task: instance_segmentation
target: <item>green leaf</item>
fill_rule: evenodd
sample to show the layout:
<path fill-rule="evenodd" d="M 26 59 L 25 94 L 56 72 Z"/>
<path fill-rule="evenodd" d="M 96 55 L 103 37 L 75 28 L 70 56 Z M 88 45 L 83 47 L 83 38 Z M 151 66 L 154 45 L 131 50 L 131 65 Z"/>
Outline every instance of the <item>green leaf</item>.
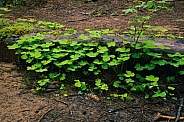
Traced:
<path fill-rule="evenodd" d="M 99 65 L 104 63 L 101 61 L 98 60 L 100 59 L 96 59 L 92 62 L 95 64 L 98 64 Z"/>
<path fill-rule="evenodd" d="M 101 59 L 105 62 L 108 62 L 110 60 L 110 56 L 102 56 L 103 58 Z"/>
<path fill-rule="evenodd" d="M 57 78 L 60 74 L 59 74 L 56 72 L 52 72 L 50 73 L 49 74 L 49 78 L 53 80 L 53 79 Z"/>
<path fill-rule="evenodd" d="M 64 90 L 65 88 L 65 84 L 61 84 L 60 89 L 60 90 Z"/>
<path fill-rule="evenodd" d="M 97 52 L 100 53 L 104 53 L 108 51 L 108 48 L 105 46 L 99 46 Z"/>
<path fill-rule="evenodd" d="M 115 97 L 116 98 L 120 96 L 117 94 L 110 94 L 111 97 Z"/>
<path fill-rule="evenodd" d="M 147 52 L 147 54 L 153 57 L 157 58 L 161 58 L 162 56 L 162 54 L 150 52 Z"/>
<path fill-rule="evenodd" d="M 144 67 L 142 66 L 138 63 L 135 63 L 137 64 L 133 67 L 138 71 L 140 71 L 144 70 Z"/>
<path fill-rule="evenodd" d="M 175 90 L 175 88 L 171 86 L 168 86 L 168 89 L 173 90 Z"/>
<path fill-rule="evenodd" d="M 99 70 L 97 70 L 93 72 L 96 76 L 97 75 L 102 71 Z"/>
<path fill-rule="evenodd" d="M 103 69 L 108 69 L 108 64 L 104 62 L 101 66 Z"/>
<path fill-rule="evenodd" d="M 134 73 L 130 71 L 126 71 L 126 74 L 123 75 L 126 77 L 134 77 L 135 74 Z"/>
<path fill-rule="evenodd" d="M 130 8 L 129 8 L 125 10 L 122 11 L 126 13 L 124 14 L 133 13 L 137 13 L 137 8 L 136 10 L 134 7 Z"/>
<path fill-rule="evenodd" d="M 40 62 L 44 65 L 46 65 L 52 62 L 52 60 L 43 60 Z"/>
<path fill-rule="evenodd" d="M 149 98 L 149 96 L 151 95 L 147 94 L 145 95 L 145 99 Z"/>
<path fill-rule="evenodd" d="M 88 64 L 88 62 L 86 61 L 81 61 L 77 63 L 80 64 L 78 65 L 84 66 Z"/>
<path fill-rule="evenodd" d="M 79 54 L 78 54 L 74 54 L 76 55 L 72 55 L 70 56 L 71 60 L 74 60 L 72 61 L 77 60 L 81 57 Z"/>
<path fill-rule="evenodd" d="M 95 48 L 88 47 L 84 47 L 83 50 L 93 50 Z"/>
<path fill-rule="evenodd" d="M 117 75 L 120 80 L 124 80 L 124 74 L 119 74 Z"/>
<path fill-rule="evenodd" d="M 170 57 L 182 57 L 184 56 L 180 54 L 182 53 L 177 52 L 174 54 L 167 54 L 169 58 Z"/>
<path fill-rule="evenodd" d="M 119 88 L 120 86 L 121 81 L 115 81 L 113 84 L 113 85 L 115 88 Z"/>
<path fill-rule="evenodd" d="M 137 86 L 133 86 L 130 90 L 130 91 L 135 92 L 137 92 L 138 91 L 138 87 Z"/>
<path fill-rule="evenodd" d="M 180 70 L 182 71 L 179 71 L 180 75 L 183 75 L 184 73 L 184 71 Z"/>
<path fill-rule="evenodd" d="M 43 79 L 38 81 L 39 86 L 43 86 L 47 84 L 48 83 L 50 83 L 50 80 L 48 79 Z"/>
<path fill-rule="evenodd" d="M 87 89 L 86 83 L 85 82 L 81 82 L 81 89 L 82 91 L 86 91 Z"/>
<path fill-rule="evenodd" d="M 88 71 L 93 71 L 98 68 L 93 64 L 89 66 L 91 67 L 88 68 Z"/>
<path fill-rule="evenodd" d="M 66 76 L 65 72 L 64 74 L 63 72 L 61 76 L 60 75 L 60 80 L 65 80 Z"/>
<path fill-rule="evenodd" d="M 143 53 L 133 53 L 131 56 L 134 58 L 140 58 L 142 54 Z"/>
<path fill-rule="evenodd" d="M 146 64 L 144 67 L 145 69 L 152 70 L 156 67 L 155 66 L 154 64 Z"/>
<path fill-rule="evenodd" d="M 106 84 L 102 84 L 101 89 L 104 90 L 108 91 L 108 85 Z"/>
<path fill-rule="evenodd" d="M 96 79 L 95 81 L 95 85 L 98 86 L 102 85 L 101 84 L 101 79 Z"/>
<path fill-rule="evenodd" d="M 21 55 L 22 60 L 23 59 L 27 59 L 29 57 L 25 54 L 23 55 Z"/>
<path fill-rule="evenodd" d="M 15 43 L 16 44 L 10 45 L 12 46 L 7 46 L 9 50 L 10 49 L 16 49 L 22 47 L 20 45 Z"/>
<path fill-rule="evenodd" d="M 76 38 L 83 40 L 87 40 L 91 39 L 87 36 L 83 34 L 80 35 Z"/>
<path fill-rule="evenodd" d="M 49 70 L 46 68 L 42 69 L 44 68 L 40 68 L 35 70 L 37 72 L 44 72 Z"/>
<path fill-rule="evenodd" d="M 60 59 L 58 58 L 62 58 L 68 55 L 70 53 L 52 53 L 53 58 Z"/>
<path fill-rule="evenodd" d="M 118 48 L 114 51 L 121 52 L 130 52 L 130 48 L 120 47 L 122 48 Z"/>
<path fill-rule="evenodd" d="M 90 52 L 86 54 L 88 57 L 96 57 L 99 53 L 96 52 L 96 53 L 90 51 Z"/>
<path fill-rule="evenodd" d="M 151 63 L 160 65 L 161 66 L 168 64 L 167 63 L 167 61 L 163 60 L 152 60 Z"/>
<path fill-rule="evenodd" d="M 153 95 L 152 96 L 153 98 L 158 97 L 164 97 L 165 99 L 166 95 L 166 92 L 164 92 L 166 91 L 162 92 L 159 90 Z"/>
<path fill-rule="evenodd" d="M 127 84 L 135 82 L 133 79 L 129 78 L 127 79 L 125 79 L 125 81 Z"/>
<path fill-rule="evenodd" d="M 114 47 L 116 44 L 116 42 L 107 42 L 107 46 L 110 47 Z"/>
<path fill-rule="evenodd" d="M 42 64 L 40 63 L 36 63 L 31 66 L 29 66 L 28 65 L 27 70 L 34 70 L 38 69 L 42 67 Z"/>
<path fill-rule="evenodd" d="M 61 40 L 58 42 L 62 45 L 70 44 L 69 43 L 67 39 L 63 39 L 65 40 Z"/>
<path fill-rule="evenodd" d="M 81 83 L 80 80 L 73 80 L 77 83 L 74 84 L 75 87 L 81 87 Z"/>
<path fill-rule="evenodd" d="M 137 78 L 142 82 L 146 81 L 145 80 L 145 78 L 143 78 L 140 74 L 136 74 L 136 78 Z"/>
<path fill-rule="evenodd" d="M 116 59 L 114 59 L 107 64 L 110 66 L 116 66 L 120 64 Z"/>
<path fill-rule="evenodd" d="M 30 56 L 36 58 L 37 59 L 42 56 L 41 52 L 37 51 L 32 51 L 34 52 L 30 52 Z"/>
<path fill-rule="evenodd" d="M 148 77 L 147 75 L 145 79 L 148 81 L 156 81 L 156 83 L 159 79 L 159 77 L 156 77 L 152 75 L 149 75 Z"/>
<path fill-rule="evenodd" d="M 152 9 L 154 6 L 154 2 L 152 1 L 148 1 L 147 3 L 147 7 L 148 9 Z"/>

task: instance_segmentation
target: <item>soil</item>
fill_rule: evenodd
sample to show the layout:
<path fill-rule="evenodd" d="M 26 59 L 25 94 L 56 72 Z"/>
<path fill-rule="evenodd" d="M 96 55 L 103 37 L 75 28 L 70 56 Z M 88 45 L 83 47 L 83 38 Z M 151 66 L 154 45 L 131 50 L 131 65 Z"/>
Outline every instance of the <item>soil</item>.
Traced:
<path fill-rule="evenodd" d="M 11 63 L 0 62 L 0 121 L 3 122 L 65 122 L 105 122 L 152 122 L 159 113 L 166 116 L 161 116 L 161 121 L 172 121 L 176 120 L 168 117 L 175 117 L 177 113 L 177 110 L 180 104 L 180 100 L 176 101 L 159 99 L 144 99 L 143 97 L 134 95 L 132 101 L 108 100 L 107 101 L 105 95 L 99 94 L 97 96 L 86 94 L 78 94 L 76 90 L 70 90 L 67 97 L 62 97 L 62 95 L 68 91 L 59 91 L 37 94 L 27 86 L 26 86 L 24 81 L 26 77 L 30 75 L 30 73 L 22 69 Z M 85 3 L 84 0 L 76 0 L 78 1 L 70 0 L 52 0 L 45 3 L 29 2 L 23 7 L 14 7 L 11 12 L 7 16 L 7 18 L 12 21 L 16 21 L 17 18 L 33 18 L 38 20 L 58 22 L 63 24 L 69 28 L 74 28 L 79 31 L 83 31 L 87 28 L 94 29 L 119 29 L 120 33 L 128 29 L 128 21 L 130 20 L 130 16 L 123 14 L 122 10 L 129 7 L 132 3 L 125 0 L 105 0 L 89 3 Z M 169 32 L 177 35 L 184 36 L 184 1 L 176 1 L 174 6 L 172 6 L 173 11 L 160 11 L 154 14 L 149 23 L 154 26 L 160 26 L 169 30 Z M 143 10 L 141 14 L 145 14 Z M 184 116 L 182 112 L 180 116 Z"/>

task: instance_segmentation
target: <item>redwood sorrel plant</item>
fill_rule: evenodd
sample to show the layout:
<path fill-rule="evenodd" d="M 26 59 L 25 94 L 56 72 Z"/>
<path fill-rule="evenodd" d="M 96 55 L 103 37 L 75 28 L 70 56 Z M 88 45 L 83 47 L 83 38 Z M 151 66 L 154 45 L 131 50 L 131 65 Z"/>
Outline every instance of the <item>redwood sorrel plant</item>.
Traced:
<path fill-rule="evenodd" d="M 102 30 L 94 30 L 86 29 L 86 34 L 79 34 L 75 39 L 71 37 L 76 36 L 77 30 L 65 28 L 58 23 L 42 22 L 37 23 L 37 27 L 46 28 L 51 30 L 51 31 L 43 31 L 32 36 L 21 36 L 19 40 L 14 44 L 7 47 L 10 49 L 16 49 L 21 58 L 27 62 L 27 70 L 31 70 L 39 73 L 41 77 L 37 82 L 37 90 L 43 89 L 49 84 L 56 81 L 68 84 L 72 84 L 84 92 L 89 92 L 93 87 L 93 91 L 97 91 L 101 93 L 107 92 L 109 90 L 114 90 L 113 93 L 107 98 L 118 97 L 123 100 L 130 97 L 132 93 L 144 94 L 145 98 L 154 97 L 152 98 L 159 97 L 165 98 L 168 96 L 173 96 L 172 91 L 174 88 L 170 81 L 174 80 L 169 80 L 169 76 L 167 79 L 167 84 L 164 90 L 160 88 L 162 81 L 159 75 L 154 73 L 163 67 L 170 65 L 175 73 L 174 76 L 183 75 L 184 71 L 179 69 L 184 65 L 184 61 L 183 55 L 178 52 L 174 54 L 162 54 L 162 50 L 168 50 L 168 47 L 154 45 L 154 39 L 148 38 L 151 32 L 153 38 L 157 33 L 152 33 L 154 29 L 153 29 L 145 22 L 151 18 L 150 12 L 151 13 L 166 7 L 164 6 L 160 6 L 161 1 L 151 0 L 147 2 L 139 2 L 139 5 L 135 4 L 132 8 L 125 10 L 125 14 L 132 13 L 134 16 L 130 26 L 130 31 L 124 33 L 130 37 L 130 39 L 126 39 L 121 42 L 103 40 L 104 35 L 116 35 L 113 31 L 108 29 Z M 45 34 L 53 34 L 52 30 L 60 29 L 58 34 L 64 38 L 52 39 L 45 39 Z M 138 11 L 141 9 L 147 9 L 149 14 L 148 16 L 139 16 Z M 122 93 L 115 93 L 115 89 L 121 89 Z M 161 50 L 156 52 L 154 49 Z M 143 38 L 141 42 L 139 38 Z"/>

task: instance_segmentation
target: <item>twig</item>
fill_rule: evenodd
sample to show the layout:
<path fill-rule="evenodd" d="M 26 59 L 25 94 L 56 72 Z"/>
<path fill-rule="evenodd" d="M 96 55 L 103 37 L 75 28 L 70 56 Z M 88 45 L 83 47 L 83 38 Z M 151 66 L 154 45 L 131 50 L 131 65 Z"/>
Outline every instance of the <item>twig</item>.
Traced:
<path fill-rule="evenodd" d="M 69 104 L 61 100 L 58 100 L 54 98 L 55 101 L 60 102 L 68 106 L 69 106 Z"/>
<path fill-rule="evenodd" d="M 123 106 L 125 107 L 115 109 L 113 110 L 109 110 L 108 113 L 112 113 L 122 110 L 130 108 L 142 108 L 139 106 L 127 106 L 129 107 Z"/>
<path fill-rule="evenodd" d="M 175 119 L 177 118 L 173 116 L 169 116 L 163 115 L 160 113 L 158 113 L 157 116 L 154 117 L 154 119 L 155 121 L 161 118 L 165 119 L 169 119 L 169 120 L 173 119 L 172 120 Z M 179 120 L 184 120 L 184 117 L 179 117 Z"/>
<path fill-rule="evenodd" d="M 66 22 L 71 22 L 82 21 L 90 19 L 88 18 L 83 18 L 81 19 L 73 20 L 69 20 Z"/>
<path fill-rule="evenodd" d="M 183 107 L 184 98 L 182 97 L 181 99 L 180 106 L 179 106 L 176 118 L 175 122 L 178 122 L 180 117 L 181 111 Z"/>
<path fill-rule="evenodd" d="M 37 121 L 40 122 L 41 122 L 45 115 L 54 109 L 52 108 L 48 110 L 41 116 L 41 118 Z"/>

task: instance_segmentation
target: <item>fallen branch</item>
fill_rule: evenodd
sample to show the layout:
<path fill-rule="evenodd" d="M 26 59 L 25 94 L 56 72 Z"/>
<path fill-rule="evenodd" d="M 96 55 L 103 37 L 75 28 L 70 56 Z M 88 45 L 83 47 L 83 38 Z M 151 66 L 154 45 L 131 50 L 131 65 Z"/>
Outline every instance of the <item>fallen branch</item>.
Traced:
<path fill-rule="evenodd" d="M 158 113 L 157 116 L 154 117 L 154 119 L 155 121 L 162 118 L 163 119 L 167 119 L 172 120 L 177 118 L 173 116 L 169 116 L 163 115 L 160 113 Z M 179 120 L 184 120 L 184 117 L 180 117 Z"/>

